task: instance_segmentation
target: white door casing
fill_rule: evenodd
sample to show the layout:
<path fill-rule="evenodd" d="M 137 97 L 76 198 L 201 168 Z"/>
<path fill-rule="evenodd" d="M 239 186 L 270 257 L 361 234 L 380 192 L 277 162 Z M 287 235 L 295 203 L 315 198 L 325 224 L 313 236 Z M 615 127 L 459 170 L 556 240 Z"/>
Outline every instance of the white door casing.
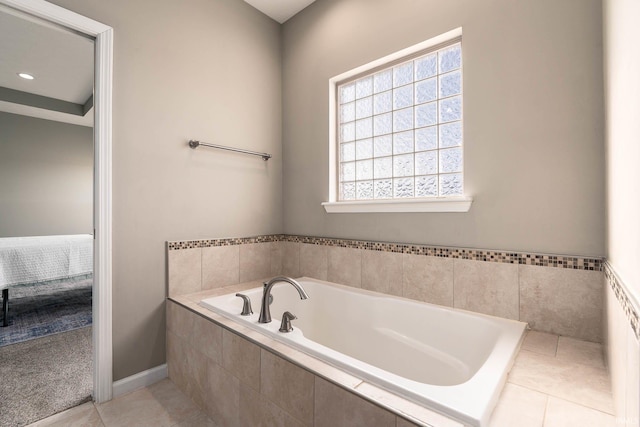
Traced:
<path fill-rule="evenodd" d="M 1 4 L 95 38 L 94 95 L 94 246 L 93 321 L 93 397 L 98 404 L 112 399 L 112 393 L 112 250 L 112 98 L 113 28 L 43 0 L 0 0 Z"/>

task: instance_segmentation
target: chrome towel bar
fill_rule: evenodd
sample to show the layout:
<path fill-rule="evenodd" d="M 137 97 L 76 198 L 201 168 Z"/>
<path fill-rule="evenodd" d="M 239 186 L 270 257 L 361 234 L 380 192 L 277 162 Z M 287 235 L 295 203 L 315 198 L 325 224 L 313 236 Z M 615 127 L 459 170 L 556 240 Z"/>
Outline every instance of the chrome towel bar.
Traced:
<path fill-rule="evenodd" d="M 252 155 L 259 156 L 265 161 L 269 160 L 272 157 L 271 154 L 258 152 L 247 150 L 230 147 L 213 144 L 206 143 L 195 140 L 189 140 L 189 147 L 194 149 L 201 145 L 204 146 L 219 149 L 242 153 Z"/>

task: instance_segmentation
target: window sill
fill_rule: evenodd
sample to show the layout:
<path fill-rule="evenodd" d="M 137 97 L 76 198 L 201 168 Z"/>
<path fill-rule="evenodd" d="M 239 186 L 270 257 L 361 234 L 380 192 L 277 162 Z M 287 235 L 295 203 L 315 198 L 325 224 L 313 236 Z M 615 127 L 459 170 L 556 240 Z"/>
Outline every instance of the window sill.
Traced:
<path fill-rule="evenodd" d="M 321 203 L 327 213 L 392 213 L 415 212 L 468 212 L 471 206 L 473 199 L 470 197 L 461 196 L 459 197 L 437 197 L 426 199 L 398 200 L 353 201 L 331 202 L 327 202 Z"/>

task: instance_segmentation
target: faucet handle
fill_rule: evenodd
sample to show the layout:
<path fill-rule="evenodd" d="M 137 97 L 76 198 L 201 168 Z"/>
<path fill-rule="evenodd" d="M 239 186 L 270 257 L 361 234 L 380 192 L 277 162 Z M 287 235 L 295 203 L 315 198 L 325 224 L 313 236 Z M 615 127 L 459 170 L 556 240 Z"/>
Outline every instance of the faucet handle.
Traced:
<path fill-rule="evenodd" d="M 280 332 L 287 333 L 293 331 L 293 327 L 291 325 L 291 320 L 297 319 L 297 317 L 288 311 L 285 311 L 283 314 L 280 328 L 279 329 Z"/>
<path fill-rule="evenodd" d="M 253 314 L 250 298 L 246 295 L 237 292 L 235 296 L 239 297 L 243 299 L 243 308 L 241 314 L 243 316 L 247 316 Z"/>

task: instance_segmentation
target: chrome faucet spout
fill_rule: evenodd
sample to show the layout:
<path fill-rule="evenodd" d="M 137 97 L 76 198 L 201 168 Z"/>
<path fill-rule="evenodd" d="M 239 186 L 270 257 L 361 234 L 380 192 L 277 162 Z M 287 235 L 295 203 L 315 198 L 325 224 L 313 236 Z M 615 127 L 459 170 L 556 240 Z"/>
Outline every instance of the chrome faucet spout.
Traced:
<path fill-rule="evenodd" d="M 269 301 L 272 287 L 277 283 L 284 282 L 291 284 L 298 292 L 301 300 L 309 299 L 308 295 L 300 283 L 290 277 L 278 276 L 264 283 L 264 286 L 260 313 L 258 323 L 268 323 L 272 321 L 270 312 Z"/>

